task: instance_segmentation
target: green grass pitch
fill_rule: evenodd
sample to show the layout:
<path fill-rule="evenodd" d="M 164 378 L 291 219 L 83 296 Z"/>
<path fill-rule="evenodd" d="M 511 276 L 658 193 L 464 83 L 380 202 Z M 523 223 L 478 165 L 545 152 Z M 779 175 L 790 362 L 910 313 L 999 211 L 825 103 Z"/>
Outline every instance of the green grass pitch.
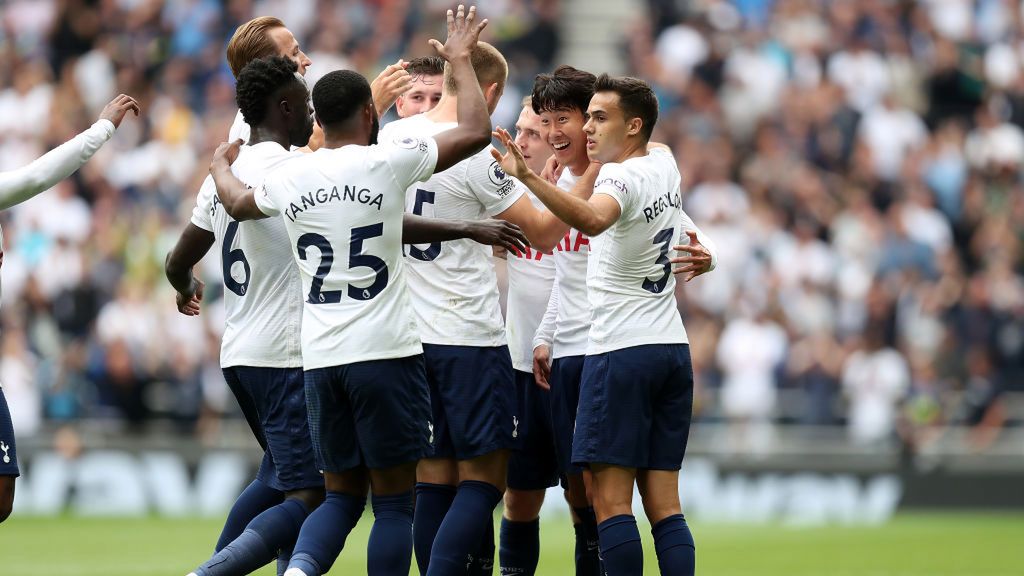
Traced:
<path fill-rule="evenodd" d="M 941 514 L 903 514 L 881 527 L 835 527 L 795 528 L 766 525 L 727 525 L 694 523 L 699 574 L 714 576 L 1024 576 L 1024 515 Z M 221 527 L 218 519 L 143 519 L 133 520 L 65 518 L 48 519 L 15 517 L 0 525 L 0 573 L 4 576 L 182 576 L 206 559 Z M 572 525 L 562 519 L 542 522 L 542 550 L 538 576 L 572 576 Z M 368 512 L 350 538 L 331 575 L 365 575 L 365 546 L 371 518 Z M 643 528 L 647 574 L 658 574 L 649 532 Z M 259 576 L 274 575 L 272 567 L 259 571 Z"/>

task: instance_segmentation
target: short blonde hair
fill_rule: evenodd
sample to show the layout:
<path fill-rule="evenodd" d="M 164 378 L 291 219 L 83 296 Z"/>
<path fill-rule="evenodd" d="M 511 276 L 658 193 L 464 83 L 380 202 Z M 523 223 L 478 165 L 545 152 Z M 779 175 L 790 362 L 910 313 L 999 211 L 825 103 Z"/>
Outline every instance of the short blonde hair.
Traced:
<path fill-rule="evenodd" d="M 508 64 L 503 55 L 492 45 L 482 41 L 477 43 L 477 47 L 471 52 L 471 62 L 476 73 L 480 86 L 486 86 L 497 83 L 500 91 L 504 89 L 508 74 Z M 456 90 L 456 84 L 450 64 L 446 62 L 444 72 L 444 92 L 455 95 Z"/>
<path fill-rule="evenodd" d="M 527 95 L 523 97 L 521 104 L 522 107 L 530 108 L 532 112 L 532 95 Z"/>
<path fill-rule="evenodd" d="M 234 33 L 227 46 L 226 52 L 227 60 L 234 76 L 237 78 L 241 71 L 247 64 L 256 59 L 277 55 L 278 48 L 275 42 L 269 35 L 270 30 L 286 27 L 280 18 L 269 16 L 255 18 L 239 26 Z"/>

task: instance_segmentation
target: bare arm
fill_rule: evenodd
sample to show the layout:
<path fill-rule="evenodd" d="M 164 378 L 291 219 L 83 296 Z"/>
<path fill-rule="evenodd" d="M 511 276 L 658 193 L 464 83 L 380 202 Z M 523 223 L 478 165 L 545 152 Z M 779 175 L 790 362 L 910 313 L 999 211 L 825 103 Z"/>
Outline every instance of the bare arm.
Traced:
<path fill-rule="evenodd" d="M 476 7 L 471 5 L 468 15 L 464 15 L 461 4 L 455 17 L 450 9 L 447 14 L 448 38 L 444 45 L 433 38 L 430 42 L 440 56 L 450 63 L 456 85 L 458 126 L 434 136 L 439 151 L 435 172 L 440 172 L 454 165 L 482 149 L 489 143 L 491 126 L 488 109 L 470 58 L 471 52 L 476 46 L 479 35 L 487 23 L 486 19 L 475 25 Z"/>
<path fill-rule="evenodd" d="M 110 139 L 129 110 L 139 115 L 139 104 L 129 96 L 121 94 L 107 105 L 102 112 L 99 120 L 88 129 L 24 167 L 8 172 L 0 173 L 0 209 L 5 209 L 25 201 L 50 188 L 63 179 L 69 176 L 87 162 L 104 143 Z"/>
<path fill-rule="evenodd" d="M 193 224 L 189 223 L 179 238 L 177 243 L 165 259 L 165 274 L 171 284 L 177 292 L 176 298 L 178 310 L 183 314 L 191 316 L 198 315 L 203 294 L 204 284 L 193 276 L 193 268 L 209 250 L 215 239 L 214 234 Z"/>
<path fill-rule="evenodd" d="M 210 168 L 210 172 L 216 186 L 217 194 L 225 210 L 233 219 L 241 221 L 266 218 L 267 216 L 258 207 L 255 200 L 254 191 L 234 175 L 230 167 L 238 155 L 242 140 L 237 140 L 231 143 L 222 143 L 215 151 Z"/>
<path fill-rule="evenodd" d="M 431 218 L 406 213 L 403 218 L 403 231 L 402 242 L 406 244 L 422 244 L 447 241 L 467 238 L 484 245 L 499 246 L 507 250 L 524 251 L 529 242 L 517 225 L 501 220 L 454 220 Z"/>

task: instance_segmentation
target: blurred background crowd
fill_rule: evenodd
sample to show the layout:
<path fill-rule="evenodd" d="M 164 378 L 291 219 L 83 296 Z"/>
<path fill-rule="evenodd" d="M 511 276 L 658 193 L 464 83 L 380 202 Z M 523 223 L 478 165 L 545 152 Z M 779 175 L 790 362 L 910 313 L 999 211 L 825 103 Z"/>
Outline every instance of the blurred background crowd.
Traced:
<path fill-rule="evenodd" d="M 1024 391 L 1024 9 L 1016 0 L 648 0 L 608 39 L 622 59 L 619 69 L 653 82 L 662 106 L 655 139 L 671 145 L 680 161 L 686 210 L 720 248 L 719 269 L 679 289 L 697 375 L 696 421 L 729 423 L 739 448 L 770 448 L 773 428 L 786 424 L 834 427 L 856 444 L 923 446 L 949 425 L 965 426 L 973 449 L 986 450 L 1005 426 L 1022 424 L 1009 399 Z M 427 37 L 442 35 L 441 15 L 448 2 L 398 0 L 7 0 L 0 7 L 0 170 L 21 166 L 89 125 L 116 92 L 132 94 L 143 104 L 143 118 L 125 122 L 112 142 L 73 178 L 1 216 L 4 249 L 0 375 L 19 436 L 83 421 L 138 431 L 168 421 L 179 434 L 214 440 L 221 420 L 238 416 L 217 364 L 221 327 L 219 254 L 205 259 L 206 302 L 200 319 L 181 317 L 163 273 L 163 259 L 186 223 L 215 145 L 224 139 L 235 114 L 233 80 L 224 58 L 224 45 L 237 25 L 258 14 L 281 16 L 313 61 L 308 80 L 340 67 L 359 70 L 372 79 L 387 63 L 428 53 Z M 487 35 L 511 60 L 510 86 L 494 121 L 510 127 L 536 73 L 553 69 L 565 41 L 566 8 L 579 1 L 499 0 L 481 6 L 492 22 Z"/>

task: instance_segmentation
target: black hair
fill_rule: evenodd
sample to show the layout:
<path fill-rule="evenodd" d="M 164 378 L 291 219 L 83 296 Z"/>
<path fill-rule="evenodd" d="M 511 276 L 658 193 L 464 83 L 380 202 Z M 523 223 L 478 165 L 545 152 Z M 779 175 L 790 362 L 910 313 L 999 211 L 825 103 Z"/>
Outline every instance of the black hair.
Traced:
<path fill-rule="evenodd" d="M 597 80 L 594 87 L 594 92 L 613 92 L 619 95 L 620 101 L 619 105 L 627 121 L 632 118 L 640 118 L 642 122 L 641 135 L 645 140 L 649 141 L 658 117 L 659 107 L 657 97 L 648 83 L 637 78 L 629 77 L 611 77 L 607 74 L 602 74 Z"/>
<path fill-rule="evenodd" d="M 289 58 L 278 56 L 255 59 L 243 67 L 237 78 L 236 91 L 236 102 L 243 115 L 244 120 L 251 126 L 259 124 L 265 120 L 267 113 L 267 101 L 270 96 L 279 90 L 298 80 L 295 75 L 298 68 L 296 63 Z"/>
<path fill-rule="evenodd" d="M 349 70 L 337 70 L 329 73 L 322 77 L 315 85 L 312 93 L 313 105 L 320 122 L 324 125 L 337 125 L 350 119 L 372 99 L 370 86 L 366 79 L 359 73 Z"/>
<path fill-rule="evenodd" d="M 413 77 L 424 76 L 439 76 L 444 74 L 444 65 L 445 61 L 440 57 L 436 56 L 425 56 L 411 59 L 406 67 L 406 71 Z"/>
<path fill-rule="evenodd" d="M 593 74 L 567 65 L 561 65 L 550 74 L 539 74 L 535 79 L 532 95 L 532 106 L 535 113 L 539 114 L 545 111 L 560 110 L 564 109 L 577 110 L 585 114 L 593 95 L 596 78 Z"/>

